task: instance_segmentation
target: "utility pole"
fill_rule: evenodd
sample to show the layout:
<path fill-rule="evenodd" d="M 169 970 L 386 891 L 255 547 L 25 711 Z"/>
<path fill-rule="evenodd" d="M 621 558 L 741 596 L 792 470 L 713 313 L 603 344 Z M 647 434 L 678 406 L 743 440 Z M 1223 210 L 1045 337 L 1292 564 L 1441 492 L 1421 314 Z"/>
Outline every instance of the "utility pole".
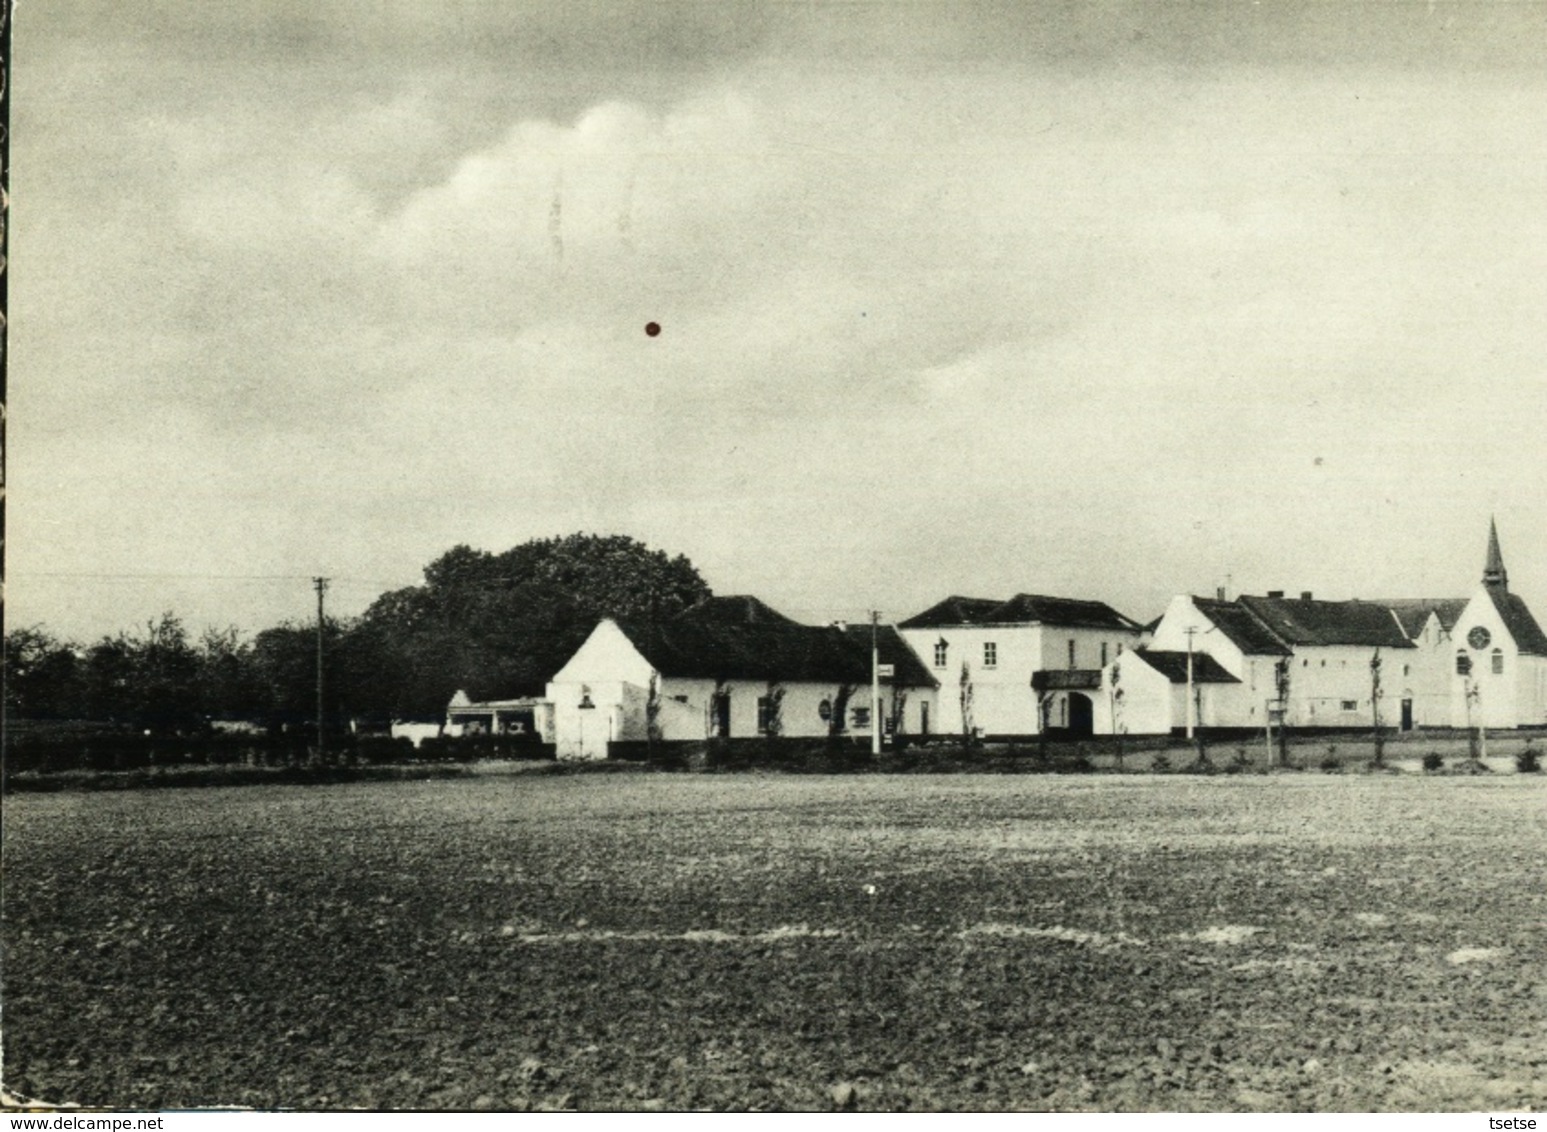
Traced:
<path fill-rule="evenodd" d="M 323 761 L 325 748 L 324 704 L 324 596 L 328 586 L 329 578 L 319 576 L 312 579 L 317 596 L 316 663 L 317 707 L 317 757 L 319 763 Z"/>
<path fill-rule="evenodd" d="M 881 733 L 882 729 L 878 643 L 878 611 L 872 609 L 871 614 L 872 660 L 872 702 L 871 723 L 872 737 L 871 748 L 873 756 L 879 756 L 881 752 Z"/>

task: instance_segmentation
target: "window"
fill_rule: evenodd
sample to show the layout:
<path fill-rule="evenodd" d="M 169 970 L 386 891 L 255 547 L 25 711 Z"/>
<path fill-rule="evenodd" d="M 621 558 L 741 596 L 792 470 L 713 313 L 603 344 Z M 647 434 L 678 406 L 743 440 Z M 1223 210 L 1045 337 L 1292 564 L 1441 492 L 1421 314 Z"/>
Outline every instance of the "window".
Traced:
<path fill-rule="evenodd" d="M 689 699 L 688 695 L 674 695 L 670 698 L 676 702 L 683 704 L 687 704 Z"/>
<path fill-rule="evenodd" d="M 934 666 L 937 668 L 945 668 L 947 665 L 948 643 L 942 639 L 937 642 L 934 647 Z"/>
<path fill-rule="evenodd" d="M 920 707 L 920 733 L 926 735 L 930 733 L 930 711 L 928 702 L 921 702 Z"/>
<path fill-rule="evenodd" d="M 1108 660 L 1108 643 L 1103 641 L 1100 645 L 1100 667 L 1104 668 L 1107 664 Z"/>
<path fill-rule="evenodd" d="M 771 702 L 769 697 L 760 695 L 757 699 L 757 734 L 762 735 L 767 735 L 769 731 L 769 726 L 771 710 Z"/>
<path fill-rule="evenodd" d="M 1341 709 L 1346 712 L 1352 712 L 1357 710 L 1358 704 L 1356 700 L 1341 700 Z"/>
<path fill-rule="evenodd" d="M 1067 642 L 1067 654 L 1068 652 L 1067 666 L 1070 670 L 1076 667 L 1076 639 L 1069 639 Z"/>
<path fill-rule="evenodd" d="M 869 728 L 871 711 L 868 706 L 854 707 L 851 711 L 851 716 L 852 726 L 856 729 Z"/>
<path fill-rule="evenodd" d="M 1501 649 L 1495 647 L 1491 654 L 1491 668 L 1493 674 L 1499 675 L 1504 673 L 1504 657 Z"/>
<path fill-rule="evenodd" d="M 1123 653 L 1123 647 L 1124 647 L 1122 642 L 1118 642 L 1116 646 L 1116 656 L 1120 657 Z"/>
<path fill-rule="evenodd" d="M 1403 676 L 1406 677 L 1410 675 L 1411 666 L 1407 664 L 1403 664 Z"/>
<path fill-rule="evenodd" d="M 1464 650 L 1458 650 L 1456 657 L 1456 674 L 1468 677 L 1471 673 L 1471 660 L 1469 654 Z"/>
<path fill-rule="evenodd" d="M 996 642 L 985 642 L 983 648 L 983 663 L 985 668 L 994 668 L 997 664 L 997 647 Z"/>

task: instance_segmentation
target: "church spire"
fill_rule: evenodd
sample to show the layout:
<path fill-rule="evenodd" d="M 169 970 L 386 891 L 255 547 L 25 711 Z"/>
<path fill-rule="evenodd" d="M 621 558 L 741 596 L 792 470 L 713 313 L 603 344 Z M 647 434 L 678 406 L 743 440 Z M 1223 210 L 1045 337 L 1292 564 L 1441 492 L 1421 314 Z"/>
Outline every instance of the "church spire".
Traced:
<path fill-rule="evenodd" d="M 1503 564 L 1495 521 L 1490 517 L 1490 530 L 1486 564 L 1483 575 L 1483 584 L 1489 586 L 1494 586 L 1507 591 L 1508 583 L 1507 572 Z"/>

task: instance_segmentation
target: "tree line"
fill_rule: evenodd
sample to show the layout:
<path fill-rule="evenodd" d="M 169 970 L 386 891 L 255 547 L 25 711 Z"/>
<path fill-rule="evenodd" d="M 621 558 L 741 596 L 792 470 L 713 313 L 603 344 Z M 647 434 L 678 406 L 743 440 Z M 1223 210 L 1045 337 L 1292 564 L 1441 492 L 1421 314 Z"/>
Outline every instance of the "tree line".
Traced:
<path fill-rule="evenodd" d="M 458 545 L 425 566 L 423 583 L 381 594 L 360 617 L 323 621 L 324 715 L 331 728 L 350 720 L 428 719 L 441 717 L 452 694 L 461 688 L 476 700 L 538 694 L 602 617 L 666 617 L 712 594 L 690 560 L 651 549 L 628 536 L 572 535 L 527 542 L 498 554 Z M 144 730 L 173 732 L 202 727 L 212 720 L 249 720 L 274 727 L 309 723 L 317 717 L 317 624 L 287 621 L 247 637 L 234 628 L 192 634 L 179 616 L 169 611 L 139 630 L 120 632 L 87 645 L 59 638 L 40 625 L 12 630 L 5 636 L 5 705 L 8 720 L 84 720 L 128 724 Z"/>

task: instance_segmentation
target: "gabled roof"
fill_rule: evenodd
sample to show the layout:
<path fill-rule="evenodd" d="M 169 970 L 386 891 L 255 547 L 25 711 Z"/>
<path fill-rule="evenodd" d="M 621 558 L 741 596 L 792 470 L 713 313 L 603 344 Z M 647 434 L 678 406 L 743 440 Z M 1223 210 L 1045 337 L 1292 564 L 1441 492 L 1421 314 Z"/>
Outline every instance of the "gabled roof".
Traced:
<path fill-rule="evenodd" d="M 1217 627 L 1221 633 L 1245 654 L 1288 656 L 1291 651 L 1284 642 L 1246 607 L 1235 601 L 1192 597 L 1192 604 Z"/>
<path fill-rule="evenodd" d="M 922 612 L 901 622 L 898 627 L 904 629 L 939 628 L 968 625 L 1003 625 L 1040 624 L 1061 627 L 1084 627 L 1136 632 L 1141 627 L 1103 602 L 1028 594 L 1019 594 L 1006 601 L 951 596 Z"/>
<path fill-rule="evenodd" d="M 1537 656 L 1547 656 L 1547 637 L 1520 596 L 1509 593 L 1500 586 L 1488 585 L 1485 589 L 1521 653 Z"/>
<path fill-rule="evenodd" d="M 898 628 L 906 629 L 927 628 L 984 623 L 987 614 L 1004 604 L 1000 599 L 986 599 L 965 597 L 953 595 L 922 612 L 899 623 Z"/>
<path fill-rule="evenodd" d="M 917 654 L 892 626 L 879 626 L 876 633 L 877 651 L 880 665 L 893 665 L 894 673 L 891 683 L 911 687 L 938 687 L 939 682 L 924 665 Z M 869 625 L 851 625 L 842 630 L 850 640 L 864 650 L 868 661 L 871 644 L 871 630 Z"/>
<path fill-rule="evenodd" d="M 1464 599 L 1379 599 L 1371 602 L 1391 609 L 1408 638 L 1415 638 L 1422 633 L 1424 625 L 1431 614 L 1438 616 L 1442 629 L 1448 633 L 1454 628 L 1468 602 Z"/>
<path fill-rule="evenodd" d="M 1272 630 L 1273 634 L 1291 646 L 1337 646 L 1344 645 L 1401 648 L 1415 647 L 1386 606 L 1369 602 L 1257 597 L 1243 595 L 1237 600 Z"/>
<path fill-rule="evenodd" d="M 1188 680 L 1188 654 L 1184 651 L 1137 649 L 1128 654 L 1143 661 L 1174 684 L 1185 684 Z M 1228 672 L 1210 655 L 1197 651 L 1192 655 L 1193 683 L 1240 683 L 1239 679 Z"/>
<path fill-rule="evenodd" d="M 840 629 L 799 624 L 752 597 L 726 597 L 707 600 L 653 626 L 632 621 L 618 625 L 644 658 L 664 676 L 867 685 L 872 677 L 868 625 L 864 629 L 864 646 Z M 890 636 L 912 662 L 898 661 L 896 685 L 934 687 L 935 683 L 893 631 Z"/>

